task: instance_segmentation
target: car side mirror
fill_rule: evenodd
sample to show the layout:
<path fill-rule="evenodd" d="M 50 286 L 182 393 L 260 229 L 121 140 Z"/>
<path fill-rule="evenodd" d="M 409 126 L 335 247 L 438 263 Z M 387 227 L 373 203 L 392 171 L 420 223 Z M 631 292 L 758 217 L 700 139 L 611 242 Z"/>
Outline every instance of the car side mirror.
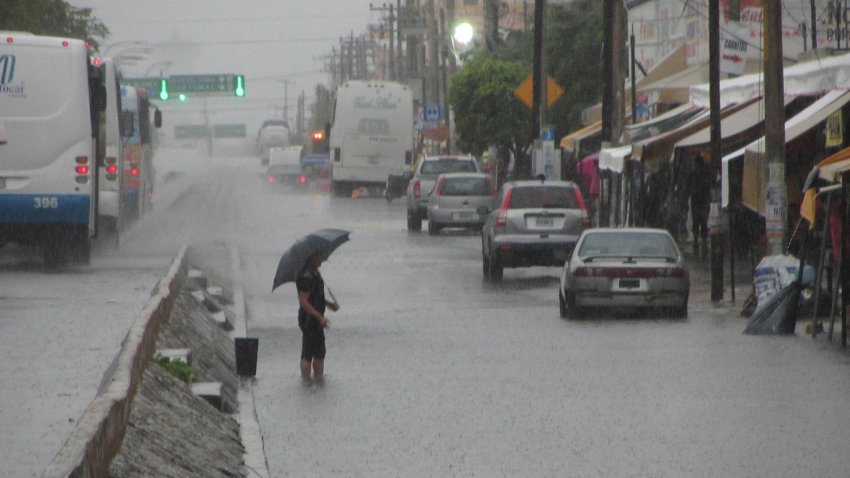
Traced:
<path fill-rule="evenodd" d="M 476 210 L 479 215 L 482 216 L 488 215 L 490 213 L 490 209 L 489 207 L 485 205 L 480 205 Z"/>

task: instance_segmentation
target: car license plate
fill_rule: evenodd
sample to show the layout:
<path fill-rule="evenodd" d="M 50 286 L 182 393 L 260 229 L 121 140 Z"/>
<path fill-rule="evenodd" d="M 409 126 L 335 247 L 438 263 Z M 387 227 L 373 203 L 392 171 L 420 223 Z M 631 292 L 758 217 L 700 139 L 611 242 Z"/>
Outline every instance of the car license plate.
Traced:
<path fill-rule="evenodd" d="M 458 221 L 469 220 L 473 219 L 473 213 L 471 212 L 458 212 L 454 213 L 454 219 Z"/>
<path fill-rule="evenodd" d="M 5 189 L 6 186 L 6 182 L 5 178 L 0 178 L 0 189 Z"/>
<path fill-rule="evenodd" d="M 537 217 L 535 221 L 535 225 L 538 227 L 551 227 L 554 225 L 554 221 L 552 218 L 548 217 Z"/>
<path fill-rule="evenodd" d="M 640 279 L 619 279 L 619 289 L 631 289 L 640 287 Z"/>

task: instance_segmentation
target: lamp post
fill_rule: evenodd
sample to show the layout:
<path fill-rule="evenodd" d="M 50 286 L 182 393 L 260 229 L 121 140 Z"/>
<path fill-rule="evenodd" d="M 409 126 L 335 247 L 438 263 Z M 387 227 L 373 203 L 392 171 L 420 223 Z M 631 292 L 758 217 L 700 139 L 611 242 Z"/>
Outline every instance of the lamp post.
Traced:
<path fill-rule="evenodd" d="M 147 77 L 156 66 L 161 66 L 160 71 L 160 77 L 162 76 L 163 70 L 169 68 L 173 63 L 170 61 L 158 61 L 153 63 L 147 68 L 142 76 Z"/>
<path fill-rule="evenodd" d="M 106 57 L 110 51 L 117 47 L 126 47 L 130 46 L 141 47 L 145 47 L 145 53 L 149 53 L 150 48 L 148 44 L 144 41 L 121 41 L 108 45 L 105 50 L 101 54 L 101 56 Z"/>

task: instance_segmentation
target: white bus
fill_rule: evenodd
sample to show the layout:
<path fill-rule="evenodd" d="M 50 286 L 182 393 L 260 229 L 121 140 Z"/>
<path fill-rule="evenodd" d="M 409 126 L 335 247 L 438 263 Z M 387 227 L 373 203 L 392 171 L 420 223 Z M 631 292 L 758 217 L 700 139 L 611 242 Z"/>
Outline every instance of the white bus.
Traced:
<path fill-rule="evenodd" d="M 86 43 L 75 39 L 40 36 L 16 32 L 0 32 L 0 244 L 11 242 L 42 247 L 47 266 L 55 266 L 70 259 L 76 262 L 89 263 L 91 251 L 91 241 L 97 233 L 97 168 L 102 160 L 105 131 L 103 116 L 106 101 L 102 67 L 91 64 Z"/>
<path fill-rule="evenodd" d="M 124 129 L 132 130 L 133 124 L 128 122 L 122 110 L 119 81 L 119 73 L 114 61 L 110 58 L 94 59 L 96 64 L 101 60 L 104 69 L 106 94 L 107 98 L 105 115 L 106 133 L 105 160 L 99 169 L 98 188 L 98 213 L 99 231 L 104 233 L 117 235 L 124 227 L 126 220 L 122 212 L 126 210 L 126 190 L 124 183 L 123 151 L 126 133 Z"/>
<path fill-rule="evenodd" d="M 348 81 L 337 89 L 329 138 L 329 148 L 331 159 L 331 188 L 336 195 L 350 195 L 353 188 L 361 186 L 385 188 L 389 174 L 398 174 L 412 163 L 413 153 L 413 97 L 410 88 L 399 83 L 380 81 Z"/>

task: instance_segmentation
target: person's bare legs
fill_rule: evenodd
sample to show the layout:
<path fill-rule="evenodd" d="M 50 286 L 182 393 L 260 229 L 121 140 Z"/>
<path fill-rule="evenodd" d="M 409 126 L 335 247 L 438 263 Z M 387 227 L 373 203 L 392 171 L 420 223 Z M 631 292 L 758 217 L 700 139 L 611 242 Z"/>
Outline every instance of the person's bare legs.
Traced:
<path fill-rule="evenodd" d="M 311 365 L 310 361 L 302 359 L 300 362 L 300 368 L 302 379 L 306 380 L 310 378 L 310 373 Z"/>
<path fill-rule="evenodd" d="M 315 380 L 321 380 L 323 377 L 323 363 L 324 363 L 323 359 L 313 359 L 313 372 Z"/>

